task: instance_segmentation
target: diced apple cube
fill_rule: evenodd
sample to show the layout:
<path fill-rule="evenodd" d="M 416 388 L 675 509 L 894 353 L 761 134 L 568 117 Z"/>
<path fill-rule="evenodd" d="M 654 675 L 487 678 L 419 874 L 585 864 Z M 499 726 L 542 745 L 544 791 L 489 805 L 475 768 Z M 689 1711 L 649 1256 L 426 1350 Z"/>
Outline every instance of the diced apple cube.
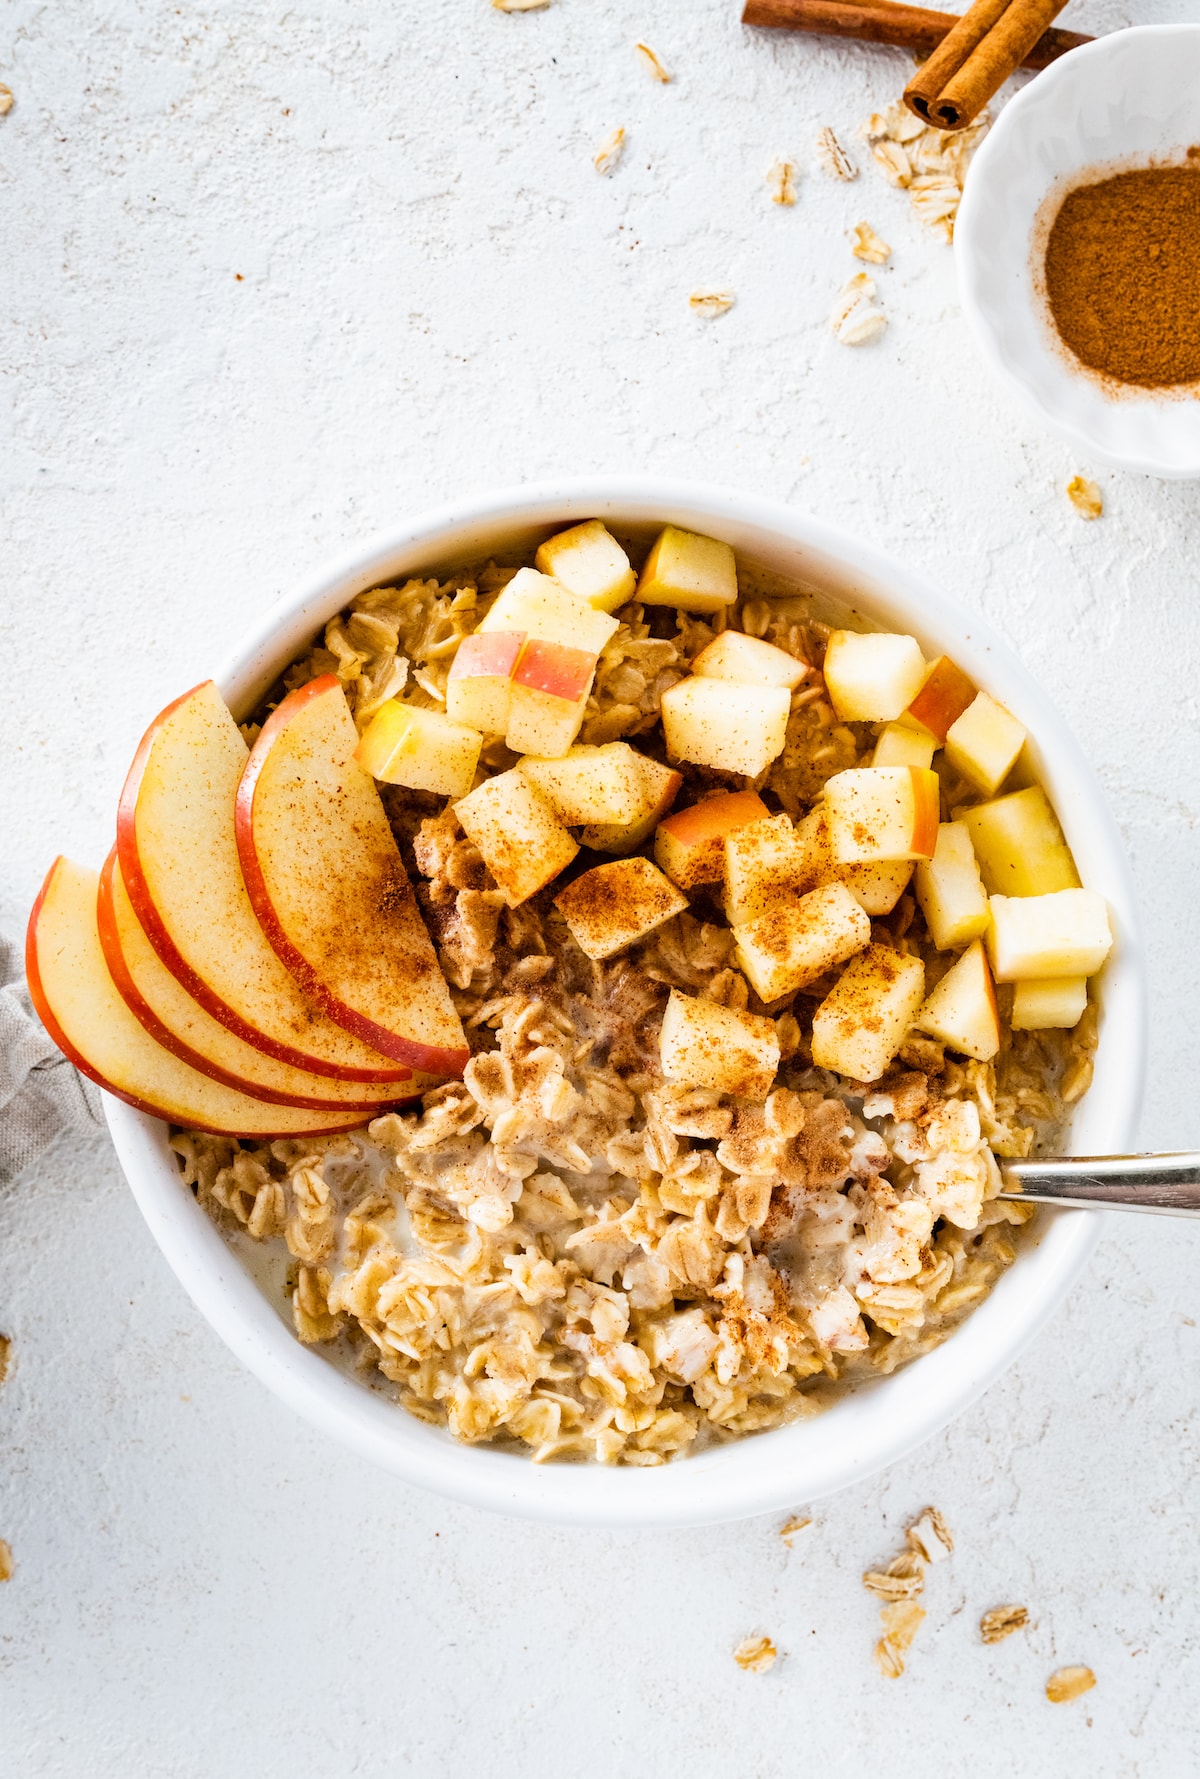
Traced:
<path fill-rule="evenodd" d="M 595 609 L 555 580 L 533 569 L 523 568 L 506 585 L 478 627 L 477 635 L 494 632 L 523 633 L 532 638 L 597 655 L 618 628 L 617 619 Z"/>
<path fill-rule="evenodd" d="M 960 812 L 958 817 L 969 832 L 988 894 L 1028 897 L 1079 887 L 1079 879 L 1074 862 L 1046 793 L 1040 786 L 1033 786 Z"/>
<path fill-rule="evenodd" d="M 600 746 L 575 746 L 560 758 L 524 757 L 517 768 L 549 799 L 561 821 L 570 826 L 590 822 L 630 825 L 644 809 L 641 768 L 642 757 L 626 742 L 615 742 Z"/>
<path fill-rule="evenodd" d="M 504 736 L 508 723 L 512 693 L 512 676 L 525 639 L 524 633 L 475 633 L 463 639 L 451 663 L 446 691 L 446 714 L 452 719 L 491 735 Z"/>
<path fill-rule="evenodd" d="M 552 758 L 566 754 L 581 727 L 598 657 L 588 651 L 530 637 L 524 645 L 515 667 L 506 743 L 512 751 Z"/>
<path fill-rule="evenodd" d="M 882 917 L 892 912 L 910 882 L 914 869 L 912 861 L 880 861 L 880 862 L 839 867 L 838 881 L 842 882 L 867 914 L 874 917 Z"/>
<path fill-rule="evenodd" d="M 726 630 L 721 633 L 696 656 L 692 663 L 692 672 L 698 676 L 727 680 L 743 684 L 782 687 L 792 690 L 799 686 L 809 671 L 808 664 L 774 645 L 736 630 Z"/>
<path fill-rule="evenodd" d="M 995 980 L 1008 983 L 1021 979 L 1092 975 L 1101 968 L 1113 944 L 1107 903 L 1100 894 L 1084 889 L 1069 889 L 1038 896 L 1020 897 L 991 896 L 989 903 L 990 919 L 987 942 Z"/>
<path fill-rule="evenodd" d="M 643 938 L 688 907 L 687 900 L 652 862 L 638 856 L 605 863 L 583 873 L 554 899 L 579 947 L 593 960 L 604 960 Z"/>
<path fill-rule="evenodd" d="M 926 769 L 931 768 L 935 747 L 935 738 L 930 734 L 897 722 L 891 722 L 883 729 L 878 738 L 871 762 L 872 766 L 913 766 Z"/>
<path fill-rule="evenodd" d="M 907 635 L 836 630 L 828 638 L 823 671 L 827 689 L 838 717 L 843 721 L 893 721 L 903 713 L 921 687 L 927 667 L 916 640 Z"/>
<path fill-rule="evenodd" d="M 670 687 L 662 696 L 661 715 L 668 753 L 674 758 L 755 779 L 784 749 L 791 696 L 785 687 L 744 686 L 730 681 L 692 677 Z"/>
<path fill-rule="evenodd" d="M 538 548 L 535 558 L 537 570 L 556 579 L 572 593 L 599 611 L 610 613 L 633 597 L 637 579 L 625 552 L 599 520 L 590 520 L 551 537 Z"/>
<path fill-rule="evenodd" d="M 871 940 L 871 925 L 869 917 L 844 884 L 831 884 L 796 898 L 784 897 L 749 923 L 735 928 L 735 954 L 739 965 L 762 1001 L 771 1002 L 792 994 L 863 949 Z"/>
<path fill-rule="evenodd" d="M 662 869 L 683 890 L 691 890 L 703 884 L 720 882 L 725 874 L 725 837 L 770 815 L 758 793 L 744 791 L 717 794 L 671 816 L 659 824 L 655 840 L 655 858 Z"/>
<path fill-rule="evenodd" d="M 832 776 L 824 785 L 831 851 L 836 865 L 931 857 L 936 843 L 941 789 L 937 775 L 930 769 L 903 766 L 854 768 Z"/>
<path fill-rule="evenodd" d="M 738 596 L 736 564 L 733 550 L 728 544 L 669 525 L 659 534 L 646 559 L 637 586 L 637 599 L 646 605 L 666 605 L 693 612 L 712 613 L 735 603 Z"/>
<path fill-rule="evenodd" d="M 660 1051 L 662 1071 L 668 1080 L 682 1085 L 763 1102 L 770 1093 L 780 1062 L 780 1042 L 772 1019 L 726 1008 L 713 1001 L 691 997 L 672 989 L 661 1028 Z"/>
<path fill-rule="evenodd" d="M 932 991 L 914 1022 L 917 1027 L 957 1051 L 979 1061 L 989 1061 L 998 1053 L 1001 1039 L 1000 1026 L 993 982 L 981 940 L 977 939 L 966 950 Z"/>
<path fill-rule="evenodd" d="M 472 788 L 482 746 L 483 734 L 436 711 L 411 707 L 392 699 L 379 708 L 359 742 L 353 758 L 376 779 L 450 797 L 462 797 Z"/>
<path fill-rule="evenodd" d="M 1026 732 L 1018 720 L 985 692 L 980 692 L 969 707 L 951 726 L 945 739 L 945 760 L 977 789 L 990 796 L 996 791 L 1014 765 L 1025 741 Z"/>
<path fill-rule="evenodd" d="M 559 820 L 548 800 L 515 768 L 485 781 L 453 806 L 462 828 L 479 852 L 510 907 L 514 907 L 528 899 L 572 862 L 578 851 L 577 843 Z"/>
<path fill-rule="evenodd" d="M 582 844 L 593 850 L 623 855 L 634 851 L 644 843 L 670 808 L 683 782 L 679 773 L 638 753 L 639 813 L 628 823 L 593 823 L 586 826 L 581 833 Z"/>
<path fill-rule="evenodd" d="M 897 1053 L 924 999 L 924 964 L 919 958 L 898 953 L 875 943 L 852 959 L 813 1017 L 812 1054 L 815 1065 L 866 1083 L 879 1079 Z"/>
<path fill-rule="evenodd" d="M 1077 1025 L 1087 1007 L 1088 987 L 1086 977 L 1079 976 L 1021 980 L 1015 984 L 1011 1019 L 1012 1030 L 1070 1029 Z"/>
<path fill-rule="evenodd" d="M 933 859 L 917 862 L 915 878 L 915 894 L 935 945 L 939 950 L 956 949 L 986 933 L 990 919 L 986 894 L 969 832 L 961 822 L 940 823 Z"/>
<path fill-rule="evenodd" d="M 808 886 L 804 881 L 806 855 L 789 816 L 780 813 L 739 828 L 726 835 L 724 842 L 724 901 L 726 916 L 732 926 L 739 927 L 769 912 L 782 898 L 795 897 Z"/>
<path fill-rule="evenodd" d="M 976 696 L 976 686 L 949 657 L 941 656 L 933 662 L 919 690 L 904 714 L 904 721 L 915 725 L 933 735 L 938 743 L 944 743 L 949 728 L 968 707 Z"/>

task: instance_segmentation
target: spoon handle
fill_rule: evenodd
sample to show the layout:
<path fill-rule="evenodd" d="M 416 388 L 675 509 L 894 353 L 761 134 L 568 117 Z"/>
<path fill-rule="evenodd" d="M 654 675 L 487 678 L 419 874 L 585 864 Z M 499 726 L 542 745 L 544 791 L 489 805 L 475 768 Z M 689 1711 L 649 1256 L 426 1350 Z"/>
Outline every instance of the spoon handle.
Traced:
<path fill-rule="evenodd" d="M 1165 1214 L 1200 1216 L 1200 1151 L 1089 1157 L 1059 1157 L 1000 1162 L 1004 1187 L 1001 1198 L 1087 1208 L 1107 1208 Z"/>

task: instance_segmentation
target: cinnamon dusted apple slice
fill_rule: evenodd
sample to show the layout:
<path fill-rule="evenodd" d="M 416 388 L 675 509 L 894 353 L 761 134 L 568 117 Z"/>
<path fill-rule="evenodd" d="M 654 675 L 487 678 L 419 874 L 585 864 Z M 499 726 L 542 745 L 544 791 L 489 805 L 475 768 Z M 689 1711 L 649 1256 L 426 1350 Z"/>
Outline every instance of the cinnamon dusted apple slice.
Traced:
<path fill-rule="evenodd" d="M 51 1038 L 77 1068 L 100 1086 L 141 1111 L 183 1126 L 225 1135 L 260 1138 L 333 1134 L 363 1125 L 362 1109 L 318 1110 L 272 1104 L 248 1096 L 195 1070 L 156 1041 L 135 1017 L 116 988 L 106 965 L 97 927 L 97 874 L 60 857 L 51 868 L 29 918 L 25 964 L 31 999 Z"/>
<path fill-rule="evenodd" d="M 406 1082 L 406 1091 L 422 1091 L 408 1069 L 342 1028 L 303 990 L 268 943 L 246 895 L 234 832 L 234 803 L 249 750 L 214 684 L 208 680 L 176 700 L 155 719 L 141 742 L 122 791 L 118 813 L 118 850 L 122 877 L 139 922 L 165 967 L 214 1018 L 248 1043 L 280 1061 L 330 1078 L 370 1083 Z"/>
<path fill-rule="evenodd" d="M 355 1111 L 365 1121 L 413 1091 L 409 1082 L 397 1083 L 389 1099 L 386 1083 L 373 1090 L 365 1083 L 345 1082 L 304 1071 L 257 1050 L 219 1022 L 195 1000 L 162 963 L 138 921 L 121 875 L 115 847 L 100 872 L 97 912 L 100 942 L 111 977 L 124 1001 L 145 1029 L 167 1050 L 202 1073 L 255 1099 L 314 1110 Z"/>
<path fill-rule="evenodd" d="M 253 749 L 238 786 L 235 813 L 237 847 L 249 900 L 272 947 L 305 991 L 337 1023 L 395 1060 L 443 1077 L 460 1073 L 470 1053 L 375 785 L 354 757 L 359 738 L 339 681 L 328 674 L 292 692 L 269 717 Z"/>

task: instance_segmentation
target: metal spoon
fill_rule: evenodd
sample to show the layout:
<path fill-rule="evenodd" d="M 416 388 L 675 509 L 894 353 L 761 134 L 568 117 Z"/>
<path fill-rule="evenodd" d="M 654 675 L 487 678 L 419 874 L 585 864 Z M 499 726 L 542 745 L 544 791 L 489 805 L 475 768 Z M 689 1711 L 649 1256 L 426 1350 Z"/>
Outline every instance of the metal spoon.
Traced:
<path fill-rule="evenodd" d="M 1200 1217 L 1200 1151 L 1087 1157 L 1060 1157 L 998 1162 L 1005 1187 L 1000 1198 L 1084 1208 L 1101 1208 Z"/>

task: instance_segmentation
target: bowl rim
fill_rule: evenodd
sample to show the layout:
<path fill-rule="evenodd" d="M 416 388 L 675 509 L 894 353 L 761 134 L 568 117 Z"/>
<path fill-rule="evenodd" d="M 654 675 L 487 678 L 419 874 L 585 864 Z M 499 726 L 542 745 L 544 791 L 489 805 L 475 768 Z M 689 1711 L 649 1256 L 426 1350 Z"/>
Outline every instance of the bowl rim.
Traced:
<path fill-rule="evenodd" d="M 1100 464 L 1169 480 L 1200 479 L 1200 445 L 1193 460 L 1187 464 L 1138 451 L 1114 451 L 1098 443 L 1089 431 L 1064 417 L 1058 408 L 1048 403 L 1004 355 L 989 317 L 991 284 L 977 244 L 987 227 L 987 212 L 992 195 L 992 181 L 1014 136 L 1031 127 L 1025 113 L 1052 100 L 1058 87 L 1078 79 L 1093 64 L 1122 55 L 1131 40 L 1180 37 L 1196 38 L 1200 33 L 1200 21 L 1129 26 L 1100 36 L 1068 52 L 1031 80 L 1006 103 L 972 159 L 955 223 L 955 250 L 960 298 L 974 337 L 993 370 L 1050 429 Z"/>
<path fill-rule="evenodd" d="M 165 1125 L 105 1095 L 105 1112 L 119 1160 L 155 1242 L 204 1318 L 256 1376 L 311 1424 L 406 1481 L 476 1506 L 560 1523 L 616 1527 L 679 1527 L 739 1519 L 813 1500 L 860 1481 L 901 1458 L 969 1407 L 1034 1338 L 1084 1268 L 1102 1230 L 1101 1213 L 1062 1210 L 1039 1219 L 1040 1235 L 984 1301 L 940 1347 L 846 1397 L 820 1416 L 652 1468 L 536 1465 L 525 1457 L 462 1444 L 420 1422 L 297 1340 L 291 1328 L 190 1193 L 182 1190 Z M 903 622 L 921 638 L 951 644 L 966 669 L 1012 705 L 1036 739 L 1035 754 L 1087 880 L 1104 887 L 1120 940 L 1106 973 L 1096 1082 L 1081 1106 L 1096 1149 L 1128 1149 L 1140 1106 L 1145 1057 L 1145 971 L 1132 884 L 1117 830 L 1094 775 L 1061 717 L 1006 644 L 985 623 L 873 546 L 779 502 L 725 488 L 675 479 L 596 475 L 529 484 L 447 504 L 381 532 L 342 554 L 270 606 L 214 677 L 235 708 L 253 700 L 325 620 L 357 593 L 391 576 L 467 558 L 452 539 L 550 529 L 588 517 L 647 527 L 674 522 L 723 536 L 747 557 L 789 563 L 796 578 L 824 583 L 877 619 Z"/>

